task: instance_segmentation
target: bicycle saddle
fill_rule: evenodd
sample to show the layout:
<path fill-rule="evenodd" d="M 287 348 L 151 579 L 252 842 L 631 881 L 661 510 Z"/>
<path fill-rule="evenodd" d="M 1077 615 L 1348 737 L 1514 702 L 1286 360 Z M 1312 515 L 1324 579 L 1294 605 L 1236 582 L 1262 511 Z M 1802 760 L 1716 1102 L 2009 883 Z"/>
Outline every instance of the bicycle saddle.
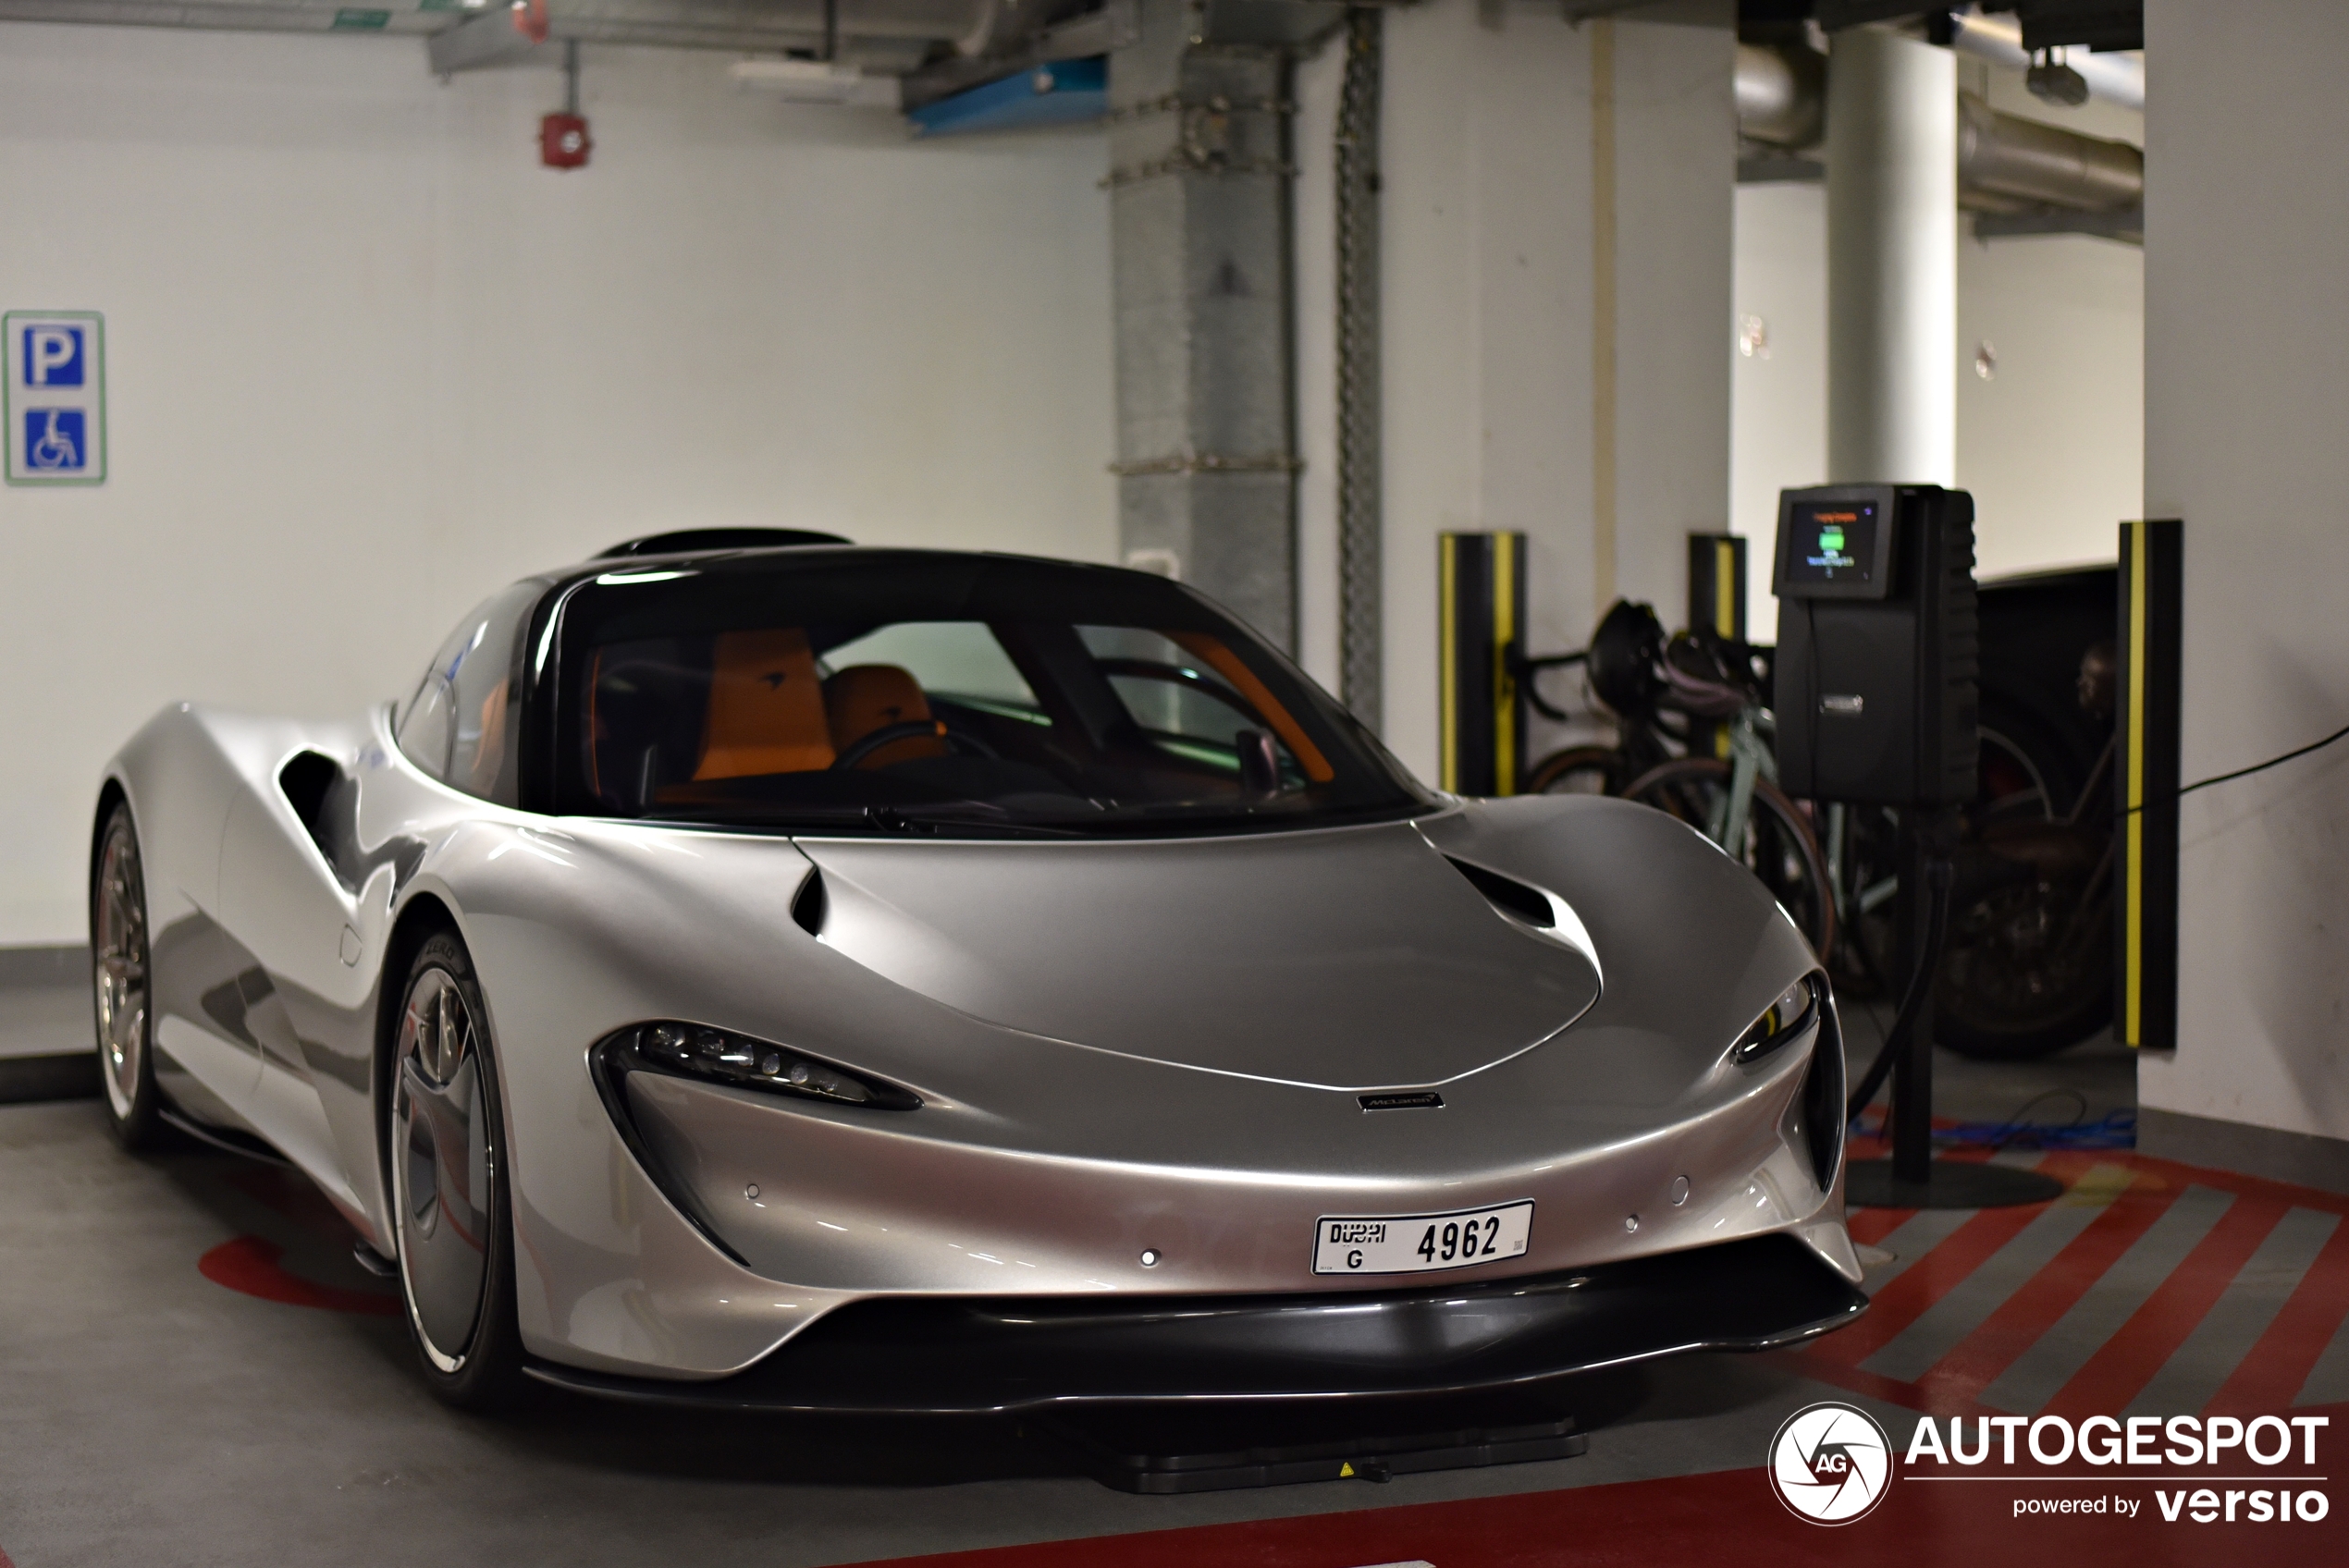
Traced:
<path fill-rule="evenodd" d="M 1714 720 L 1731 718 L 1743 710 L 1750 701 L 1748 691 L 1716 648 L 1684 632 L 1674 635 L 1666 646 L 1660 664 L 1664 683 L 1663 703 L 1700 719 Z"/>

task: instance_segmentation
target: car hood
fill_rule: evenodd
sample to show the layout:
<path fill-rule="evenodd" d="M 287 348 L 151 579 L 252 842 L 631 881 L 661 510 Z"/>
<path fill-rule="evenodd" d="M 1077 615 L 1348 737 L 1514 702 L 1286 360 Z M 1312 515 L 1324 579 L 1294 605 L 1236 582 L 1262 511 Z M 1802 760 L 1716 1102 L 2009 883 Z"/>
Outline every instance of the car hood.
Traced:
<path fill-rule="evenodd" d="M 1211 1072 L 1333 1089 L 1436 1085 L 1516 1056 L 1559 1033 L 1592 1006 L 1600 993 L 1600 968 L 1574 913 L 1554 895 L 1547 930 L 1504 913 L 1410 823 L 1357 828 L 1172 841 L 1067 843 L 800 839 L 824 882 L 821 940 L 891 981 L 985 1022 L 1073 1045 Z"/>

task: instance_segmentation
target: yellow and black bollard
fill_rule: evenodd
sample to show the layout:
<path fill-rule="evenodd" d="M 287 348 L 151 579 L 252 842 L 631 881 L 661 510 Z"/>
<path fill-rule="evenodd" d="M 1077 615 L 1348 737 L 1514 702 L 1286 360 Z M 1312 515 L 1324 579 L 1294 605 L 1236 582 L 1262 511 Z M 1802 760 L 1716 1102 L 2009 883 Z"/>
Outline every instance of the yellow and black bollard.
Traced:
<path fill-rule="evenodd" d="M 2173 1049 L 2177 1041 L 2177 988 L 2181 737 L 2182 522 L 2171 521 L 2133 521 L 2121 525 L 2119 569 L 2120 685 L 2117 706 L 2118 867 L 2116 1032 L 2124 1044 Z"/>
<path fill-rule="evenodd" d="M 1737 534 L 1691 533 L 1688 536 L 1688 625 L 1691 631 L 1707 629 L 1722 639 L 1740 643 L 1747 642 L 1746 590 L 1747 582 L 1747 540 Z M 1728 729 L 1721 725 L 1691 722 L 1691 753 L 1726 758 L 1729 753 Z"/>
<path fill-rule="evenodd" d="M 1521 532 L 1445 533 L 1439 534 L 1439 606 L 1441 783 L 1445 790 L 1466 795 L 1508 795 L 1518 791 L 1524 761 L 1527 705 L 1513 671 L 1520 648 L 1525 619 L 1526 537 Z"/>

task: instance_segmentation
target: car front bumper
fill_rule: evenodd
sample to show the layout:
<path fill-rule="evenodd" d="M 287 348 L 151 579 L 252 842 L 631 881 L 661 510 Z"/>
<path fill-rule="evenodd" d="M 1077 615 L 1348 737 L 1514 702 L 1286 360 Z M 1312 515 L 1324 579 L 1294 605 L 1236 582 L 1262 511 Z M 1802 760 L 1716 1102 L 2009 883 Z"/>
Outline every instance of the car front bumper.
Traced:
<path fill-rule="evenodd" d="M 1848 1324 L 1866 1309 L 1867 1298 L 1797 1240 L 1776 1234 L 1573 1270 L 1470 1284 L 1359 1293 L 1224 1297 L 1083 1298 L 949 1297 L 872 1299 L 836 1310 L 746 1370 L 715 1381 L 684 1382 L 621 1377 L 539 1362 L 529 1369 L 541 1381 L 591 1395 L 651 1403 L 781 1412 L 977 1414 L 1076 1405 L 1223 1401 L 1300 1401 L 1463 1393 L 1519 1388 L 1574 1374 L 1694 1350 L 1759 1351 L 1801 1342 Z"/>

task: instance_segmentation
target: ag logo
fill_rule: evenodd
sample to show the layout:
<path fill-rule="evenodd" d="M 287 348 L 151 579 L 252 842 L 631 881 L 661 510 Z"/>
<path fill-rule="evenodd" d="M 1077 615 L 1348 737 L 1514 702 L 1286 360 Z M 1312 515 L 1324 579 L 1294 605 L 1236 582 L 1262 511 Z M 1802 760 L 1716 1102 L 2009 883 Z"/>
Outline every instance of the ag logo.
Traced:
<path fill-rule="evenodd" d="M 1769 1449 L 1768 1472 L 1776 1494 L 1796 1514 L 1816 1524 L 1835 1525 L 1851 1522 L 1872 1512 L 1888 1489 L 1892 1468 L 1891 1446 L 1884 1429 L 1866 1413 L 1841 1403 L 1825 1402 L 1798 1410 L 1778 1427 Z"/>

